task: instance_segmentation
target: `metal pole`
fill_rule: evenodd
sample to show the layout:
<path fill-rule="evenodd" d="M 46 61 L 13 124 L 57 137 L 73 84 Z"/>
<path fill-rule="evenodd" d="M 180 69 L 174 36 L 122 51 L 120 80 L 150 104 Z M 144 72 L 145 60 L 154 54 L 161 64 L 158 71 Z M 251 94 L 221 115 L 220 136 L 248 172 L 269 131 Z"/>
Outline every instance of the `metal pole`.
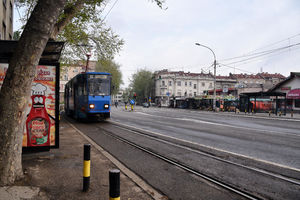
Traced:
<path fill-rule="evenodd" d="M 213 54 L 214 58 L 214 88 L 213 103 L 213 110 L 216 111 L 216 66 L 217 62 L 216 60 L 216 56 L 214 52 L 210 47 L 197 43 L 194 44 L 200 46 L 201 46 L 206 48 L 210 50 Z"/>
<path fill-rule="evenodd" d="M 213 110 L 216 111 L 216 58 L 214 61 L 214 89 L 213 104 Z"/>

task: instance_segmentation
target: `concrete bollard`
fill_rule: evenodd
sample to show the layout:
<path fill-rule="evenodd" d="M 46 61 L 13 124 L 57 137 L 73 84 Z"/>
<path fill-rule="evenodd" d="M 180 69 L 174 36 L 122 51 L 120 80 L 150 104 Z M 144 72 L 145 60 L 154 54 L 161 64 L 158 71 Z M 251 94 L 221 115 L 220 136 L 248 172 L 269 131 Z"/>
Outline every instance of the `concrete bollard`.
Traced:
<path fill-rule="evenodd" d="M 90 183 L 90 146 L 91 148 L 90 144 L 84 144 L 84 157 L 83 174 L 83 190 L 84 192 L 88 191 Z"/>
<path fill-rule="evenodd" d="M 269 111 L 269 118 L 271 115 L 271 111 Z"/>
<path fill-rule="evenodd" d="M 291 116 L 293 119 L 293 111 L 291 111 Z"/>
<path fill-rule="evenodd" d="M 120 170 L 116 169 L 113 169 L 109 171 L 109 196 L 110 196 L 109 200 L 120 200 Z"/>

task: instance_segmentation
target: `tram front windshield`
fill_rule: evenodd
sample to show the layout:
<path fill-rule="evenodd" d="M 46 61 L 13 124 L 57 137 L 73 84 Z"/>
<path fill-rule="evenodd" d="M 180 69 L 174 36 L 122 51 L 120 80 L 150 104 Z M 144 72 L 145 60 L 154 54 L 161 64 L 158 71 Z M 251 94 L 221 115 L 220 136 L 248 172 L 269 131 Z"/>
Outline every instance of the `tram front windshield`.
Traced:
<path fill-rule="evenodd" d="M 110 79 L 108 75 L 89 75 L 88 81 L 89 95 L 94 96 L 105 96 L 110 95 Z"/>

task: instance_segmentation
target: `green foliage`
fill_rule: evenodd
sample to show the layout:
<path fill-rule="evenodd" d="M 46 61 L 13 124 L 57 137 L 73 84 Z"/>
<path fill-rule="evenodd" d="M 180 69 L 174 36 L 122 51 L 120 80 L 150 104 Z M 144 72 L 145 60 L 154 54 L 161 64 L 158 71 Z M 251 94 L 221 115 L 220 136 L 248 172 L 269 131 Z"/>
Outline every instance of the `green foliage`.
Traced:
<path fill-rule="evenodd" d="M 21 36 L 21 31 L 15 31 L 13 34 L 13 40 L 19 40 Z"/>
<path fill-rule="evenodd" d="M 92 51 L 93 57 L 99 60 L 102 59 L 113 59 L 114 55 L 120 51 L 124 43 L 124 41 L 108 27 L 106 25 L 101 19 L 101 14 L 109 0 L 68 0 L 63 12 L 60 16 L 56 25 L 59 31 L 58 39 L 62 41 L 66 41 L 65 47 L 61 58 L 64 63 L 70 63 L 74 60 L 86 59 L 85 58 L 86 53 Z M 38 0 L 15 0 L 15 5 L 19 8 L 24 8 L 25 11 L 22 17 L 21 22 L 23 23 L 23 27 L 27 22 Z M 155 2 L 162 9 L 166 0 L 151 0 L 151 2 Z"/>
<path fill-rule="evenodd" d="M 139 70 L 134 74 L 132 75 L 132 79 L 130 85 L 131 89 L 132 87 L 132 92 L 137 94 L 137 101 L 139 102 L 143 102 L 145 98 L 149 99 L 150 95 L 151 97 L 154 89 L 154 82 L 153 73 L 149 71 L 145 70 Z"/>
<path fill-rule="evenodd" d="M 97 59 L 113 59 L 114 55 L 120 51 L 124 41 L 108 27 L 101 19 L 101 13 L 108 1 L 106 0 L 69 0 L 66 5 L 63 12 L 60 16 L 58 21 L 56 24 L 59 30 L 58 40 L 66 42 L 64 50 L 62 54 L 62 62 L 67 63 L 71 63 L 75 58 L 76 60 L 85 59 L 86 52 L 92 52 L 93 57 Z M 27 22 L 33 9 L 37 2 L 37 0 L 16 0 L 15 2 L 17 7 L 21 7 L 25 9 L 25 12 L 22 17 L 21 21 L 24 26 Z M 63 25 L 63 23 L 65 19 L 68 22 Z"/>
<path fill-rule="evenodd" d="M 122 81 L 122 74 L 120 70 L 120 65 L 116 63 L 112 60 L 108 59 L 102 59 L 97 62 L 95 71 L 100 72 L 107 72 L 112 74 L 112 87 L 113 85 L 112 93 L 113 95 L 118 93 L 120 86 L 123 82 Z"/>

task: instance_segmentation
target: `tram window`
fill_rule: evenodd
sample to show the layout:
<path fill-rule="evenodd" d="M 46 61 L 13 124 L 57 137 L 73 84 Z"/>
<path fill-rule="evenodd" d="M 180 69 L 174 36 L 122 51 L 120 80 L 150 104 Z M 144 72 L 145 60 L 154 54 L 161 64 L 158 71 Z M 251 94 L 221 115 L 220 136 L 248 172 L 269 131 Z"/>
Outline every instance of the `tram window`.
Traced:
<path fill-rule="evenodd" d="M 110 91 L 110 84 L 109 80 L 106 79 L 106 80 L 95 78 L 91 78 L 93 79 L 89 79 L 88 87 L 89 91 L 89 95 L 93 95 L 98 96 L 96 95 L 100 96 L 109 95 Z"/>
<path fill-rule="evenodd" d="M 78 95 L 81 96 L 83 95 L 83 87 L 82 86 L 78 86 Z"/>

